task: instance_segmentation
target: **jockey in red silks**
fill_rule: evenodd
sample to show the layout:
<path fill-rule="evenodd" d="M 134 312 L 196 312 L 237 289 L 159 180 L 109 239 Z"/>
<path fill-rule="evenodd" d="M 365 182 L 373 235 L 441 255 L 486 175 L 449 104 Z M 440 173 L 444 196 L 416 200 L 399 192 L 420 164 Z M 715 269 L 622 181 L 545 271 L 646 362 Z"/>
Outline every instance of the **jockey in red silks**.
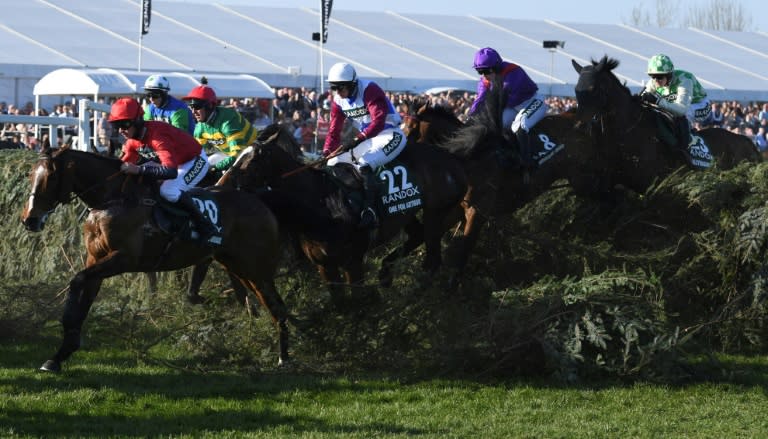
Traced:
<path fill-rule="evenodd" d="M 112 105 L 109 120 L 115 130 L 125 137 L 125 141 L 122 148 L 122 159 L 121 172 L 126 174 L 147 176 L 162 181 L 159 191 L 163 198 L 189 213 L 200 235 L 199 240 L 203 245 L 220 244 L 221 237 L 216 236 L 217 230 L 202 213 L 186 191 L 198 184 L 204 177 L 208 170 L 207 157 L 201 146 L 191 134 L 164 122 L 156 121 L 147 121 L 143 119 L 144 112 L 139 102 L 132 98 L 120 98 Z"/>
<path fill-rule="evenodd" d="M 504 126 L 510 128 L 517 138 L 522 166 L 534 168 L 539 164 L 533 160 L 528 131 L 547 114 L 548 107 L 543 98 L 538 92 L 538 87 L 521 66 L 513 63 L 503 61 L 496 50 L 486 47 L 477 51 L 474 57 L 473 67 L 481 77 L 477 87 L 477 96 L 470 110 L 470 114 L 474 113 L 482 102 L 495 79 L 499 74 L 507 99 L 502 118 Z"/>
<path fill-rule="evenodd" d="M 364 205 L 359 226 L 363 228 L 375 227 L 379 221 L 374 210 L 376 176 L 373 169 L 392 161 L 406 146 L 406 137 L 400 128 L 401 117 L 380 87 L 372 81 L 359 79 L 353 66 L 347 63 L 337 63 L 329 69 L 328 80 L 333 96 L 330 112 L 330 126 L 323 150 L 325 156 L 335 154 L 328 162 L 330 166 L 340 162 L 351 163 L 358 169 L 363 177 L 364 195 Z M 347 144 L 341 145 L 341 135 L 345 119 L 350 119 L 359 131 L 355 138 Z"/>

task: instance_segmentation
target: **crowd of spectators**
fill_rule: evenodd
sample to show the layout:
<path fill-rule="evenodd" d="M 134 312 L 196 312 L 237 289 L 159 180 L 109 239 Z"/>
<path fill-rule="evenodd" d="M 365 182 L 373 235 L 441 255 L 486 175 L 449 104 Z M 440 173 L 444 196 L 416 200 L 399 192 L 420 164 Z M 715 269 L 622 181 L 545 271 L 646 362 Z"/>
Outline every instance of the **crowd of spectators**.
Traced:
<path fill-rule="evenodd" d="M 272 101 L 247 98 L 226 100 L 221 104 L 235 108 L 257 127 L 261 128 L 273 122 L 284 124 L 292 130 L 296 139 L 306 151 L 314 152 L 321 148 L 328 130 L 330 102 L 328 92 L 321 93 L 313 89 L 281 87 L 276 89 L 275 96 Z M 711 126 L 721 127 L 752 138 L 762 153 L 768 157 L 768 103 L 724 101 L 712 103 L 712 118 L 710 123 L 693 127 L 699 129 Z M 410 114 L 425 103 L 451 108 L 462 121 L 466 119 L 475 94 L 468 91 L 449 90 L 432 95 L 395 92 L 386 92 L 391 101 L 402 115 Z M 20 148 L 39 149 L 48 138 L 47 127 L 42 131 L 40 140 L 36 139 L 34 125 L 5 123 L 0 131 L 0 148 Z M 552 115 L 575 108 L 576 102 L 574 98 L 553 96 L 546 99 Z M 77 117 L 75 105 L 61 104 L 48 111 L 40 108 L 39 115 Z M 0 101 L 0 114 L 30 115 L 34 113 L 34 105 L 30 102 L 20 108 Z M 104 121 L 97 131 L 102 146 L 110 141 L 119 142 Z M 59 144 L 76 135 L 76 127 L 64 127 L 58 131 Z"/>

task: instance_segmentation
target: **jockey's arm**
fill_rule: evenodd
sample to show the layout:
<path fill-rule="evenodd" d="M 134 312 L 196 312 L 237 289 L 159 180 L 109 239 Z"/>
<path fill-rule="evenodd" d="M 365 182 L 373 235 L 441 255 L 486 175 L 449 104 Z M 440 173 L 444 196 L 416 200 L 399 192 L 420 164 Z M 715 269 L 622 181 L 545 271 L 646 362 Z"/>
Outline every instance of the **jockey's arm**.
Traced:
<path fill-rule="evenodd" d="M 363 140 L 377 136 L 385 127 L 387 111 L 388 111 L 388 101 L 383 91 L 380 87 L 370 84 L 366 90 L 364 100 L 372 121 L 362 132 L 357 135 L 357 140 Z"/>
<path fill-rule="evenodd" d="M 689 79 L 681 76 L 676 92 L 676 99 L 671 102 L 665 99 L 661 99 L 659 102 L 659 107 L 671 113 L 676 116 L 685 116 L 691 104 L 692 98 L 693 82 Z"/>
<path fill-rule="evenodd" d="M 324 144 L 323 151 L 324 154 L 329 154 L 334 152 L 340 145 L 344 123 L 346 118 L 338 105 L 331 103 L 331 113 L 329 130 Z"/>

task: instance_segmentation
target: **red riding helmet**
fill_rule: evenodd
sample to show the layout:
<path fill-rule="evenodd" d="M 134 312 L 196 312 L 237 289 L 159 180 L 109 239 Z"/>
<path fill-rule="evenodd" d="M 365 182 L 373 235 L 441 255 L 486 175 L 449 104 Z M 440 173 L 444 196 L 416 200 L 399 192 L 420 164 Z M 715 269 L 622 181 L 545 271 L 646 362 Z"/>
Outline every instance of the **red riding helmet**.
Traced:
<path fill-rule="evenodd" d="M 124 120 L 136 120 L 143 119 L 144 110 L 136 99 L 127 97 L 123 97 L 114 102 L 111 109 L 108 121 L 112 122 Z"/>
<path fill-rule="evenodd" d="M 191 103 L 205 103 L 212 107 L 217 106 L 218 100 L 215 91 L 210 87 L 206 85 L 200 85 L 195 87 L 190 91 L 188 95 L 182 98 L 184 101 L 188 101 Z"/>

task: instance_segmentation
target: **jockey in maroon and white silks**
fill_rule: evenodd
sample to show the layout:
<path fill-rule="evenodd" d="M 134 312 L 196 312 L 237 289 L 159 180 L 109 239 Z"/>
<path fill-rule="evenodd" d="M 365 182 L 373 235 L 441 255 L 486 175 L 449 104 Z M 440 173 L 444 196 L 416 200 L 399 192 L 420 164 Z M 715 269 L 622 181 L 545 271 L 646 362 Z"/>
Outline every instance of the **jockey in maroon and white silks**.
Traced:
<path fill-rule="evenodd" d="M 345 63 L 338 63 L 331 68 L 328 79 L 334 92 L 330 112 L 330 129 L 324 145 L 323 154 L 327 156 L 337 151 L 340 146 L 346 151 L 328 160 L 328 166 L 341 162 L 351 163 L 360 169 L 367 165 L 374 169 L 391 161 L 402 151 L 406 144 L 406 137 L 400 128 L 401 117 L 382 89 L 373 81 L 358 79 L 353 67 Z M 345 119 L 350 119 L 359 131 L 352 143 L 341 146 L 341 135 Z"/>

